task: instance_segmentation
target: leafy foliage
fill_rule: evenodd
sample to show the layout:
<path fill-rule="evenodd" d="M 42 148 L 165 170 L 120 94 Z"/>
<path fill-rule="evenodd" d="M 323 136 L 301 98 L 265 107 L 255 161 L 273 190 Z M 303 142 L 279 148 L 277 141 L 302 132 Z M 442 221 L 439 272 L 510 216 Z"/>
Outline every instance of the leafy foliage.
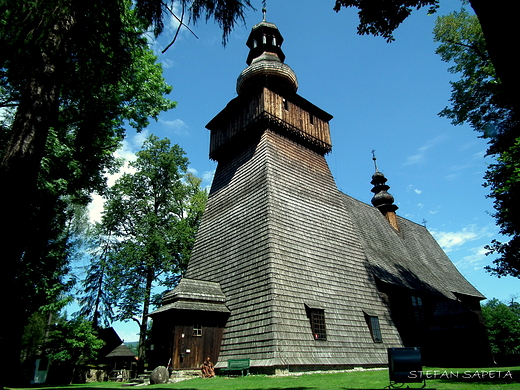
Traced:
<path fill-rule="evenodd" d="M 49 314 L 38 311 L 31 315 L 24 330 L 22 342 L 22 349 L 21 360 L 25 361 L 39 354 L 44 341 L 47 328 L 48 318 Z"/>
<path fill-rule="evenodd" d="M 81 295 L 79 299 L 80 311 L 76 314 L 91 321 L 95 329 L 101 326 L 108 327 L 115 319 L 115 315 L 113 306 L 116 301 L 119 293 L 114 287 L 113 276 L 115 273 L 112 266 L 111 256 L 117 249 L 117 243 L 112 240 L 103 234 L 101 225 L 96 224 L 89 243 L 87 253 L 90 258 L 90 262 L 85 271 L 85 277 L 81 283 Z"/>
<path fill-rule="evenodd" d="M 136 172 L 124 174 L 107 193 L 102 225 L 105 231 L 111 234 L 117 241 L 117 256 L 114 260 L 124 262 L 121 270 L 130 268 L 140 279 L 147 267 L 152 267 L 156 278 L 166 273 L 161 283 L 170 288 L 176 285 L 181 274 L 185 271 L 194 241 L 196 231 L 207 197 L 206 192 L 200 189 L 200 180 L 188 172 L 188 161 L 179 145 L 171 145 L 168 139 L 160 139 L 152 135 L 145 142 L 141 151 L 137 152 L 137 160 L 129 164 Z M 127 320 L 134 310 L 128 312 Z"/>
<path fill-rule="evenodd" d="M 358 9 L 359 22 L 358 29 L 358 34 L 363 35 L 368 35 L 381 36 L 389 42 L 394 40 L 393 33 L 398 27 L 411 13 L 414 8 L 418 9 L 429 6 L 429 13 L 434 13 L 438 7 L 439 0 L 404 0 L 398 1 L 376 0 L 336 0 L 334 8 L 336 12 L 340 11 L 342 7 L 347 8 L 351 7 Z"/>
<path fill-rule="evenodd" d="M 104 344 L 103 340 L 98 339 L 97 335 L 90 322 L 80 318 L 66 321 L 64 318 L 58 318 L 50 327 L 47 340 L 44 345 L 44 355 L 49 357 L 52 361 L 67 362 L 71 362 L 75 365 L 85 364 L 93 359 L 97 356 L 97 350 L 101 348 Z"/>
<path fill-rule="evenodd" d="M 498 77 L 487 51 L 485 39 L 477 17 L 463 10 L 438 18 L 434 32 L 435 40 L 440 43 L 437 52 L 444 61 L 455 63 L 448 71 L 461 76 L 460 80 L 452 82 L 451 107 L 447 107 L 439 114 L 451 119 L 453 124 L 469 123 L 473 129 L 481 133 L 481 137 L 488 139 L 489 143 L 488 154 L 496 157 L 496 162 L 489 166 L 485 176 L 485 186 L 490 188 L 490 197 L 494 199 L 495 216 L 501 234 L 511 237 L 505 244 L 494 239 L 487 249 L 500 256 L 494 261 L 495 267 L 487 267 L 488 271 L 498 276 L 512 275 L 520 278 L 520 206 L 516 200 L 520 195 L 520 130 L 517 117 L 504 91 L 504 86 Z"/>
<path fill-rule="evenodd" d="M 508 305 L 496 299 L 492 299 L 485 303 L 482 308 L 482 312 L 485 320 L 492 351 L 495 354 L 506 355 L 511 354 L 520 353 L 520 312 L 518 309 L 518 303 L 513 301 Z"/>
<path fill-rule="evenodd" d="M 125 127 L 129 125 L 139 130 L 147 126 L 149 118 L 156 118 L 160 112 L 173 107 L 174 103 L 164 97 L 172 90 L 162 78 L 162 70 L 143 35 L 146 25 L 131 8 L 131 2 L 126 0 L 77 2 L 73 0 L 23 1 L 3 0 L 0 5 L 0 103 L 8 112 L 8 117 L 2 121 L 0 132 L 0 180 L 3 189 L 0 193 L 0 200 L 6 207 L 4 218 L 10 223 L 2 237 L 3 258 L 9 271 L 2 274 L 2 295 L 11 297 L 4 308 L 14 318 L 7 325 L 2 341 L 7 355 L 16 356 L 19 352 L 22 330 L 30 315 L 42 305 L 52 302 L 71 287 L 72 281 L 68 275 L 77 237 L 71 229 L 71 214 L 76 205 L 86 205 L 93 191 L 102 192 L 106 186 L 104 174 L 117 169 L 118 163 L 113 154 L 123 139 Z M 16 359 L 10 359 L 8 364 L 16 364 Z"/>
<path fill-rule="evenodd" d="M 200 189 L 201 180 L 188 173 L 188 161 L 179 145 L 171 145 L 169 140 L 150 135 L 146 140 L 135 161 L 129 164 L 134 173 L 125 173 L 107 192 L 101 230 L 105 237 L 111 237 L 113 247 L 104 255 L 106 262 L 110 261 L 108 272 L 111 286 L 106 287 L 118 292 L 117 297 L 112 294 L 113 304 L 117 309 L 115 317 L 120 320 L 136 319 L 140 326 L 139 360 L 144 361 L 144 344 L 152 289 L 155 282 L 168 288 L 174 287 L 186 269 L 191 250 L 195 240 L 195 236 L 207 197 L 206 191 Z M 91 292 L 100 284 L 94 278 Z"/>
<path fill-rule="evenodd" d="M 434 31 L 435 41 L 441 43 L 436 51 L 441 57 L 443 61 L 455 63 L 447 70 L 454 74 L 460 74 L 461 79 L 450 83 L 452 87 L 452 95 L 450 101 L 453 107 L 446 107 L 440 114 L 451 119 L 453 124 L 458 125 L 467 122 L 476 130 L 482 132 L 484 137 L 493 137 L 500 128 L 502 122 L 509 120 L 510 110 L 500 98 L 502 86 L 500 81 L 497 77 L 486 48 L 486 43 L 477 17 L 463 9 L 459 12 L 455 12 L 437 19 Z"/>
<path fill-rule="evenodd" d="M 179 0 L 178 1 L 172 0 L 165 1 L 159 0 L 137 0 L 135 5 L 140 16 L 144 18 L 149 24 L 154 26 L 154 32 L 156 36 L 162 33 L 164 26 L 164 18 L 165 14 L 174 14 L 173 7 L 178 4 L 181 8 L 181 16 L 174 15 L 181 21 L 185 12 L 188 13 L 189 20 L 195 23 L 202 18 L 207 21 L 213 18 L 223 31 L 222 40 L 223 44 L 225 44 L 229 35 L 237 22 L 245 22 L 245 11 L 249 8 L 253 8 L 249 0 Z"/>

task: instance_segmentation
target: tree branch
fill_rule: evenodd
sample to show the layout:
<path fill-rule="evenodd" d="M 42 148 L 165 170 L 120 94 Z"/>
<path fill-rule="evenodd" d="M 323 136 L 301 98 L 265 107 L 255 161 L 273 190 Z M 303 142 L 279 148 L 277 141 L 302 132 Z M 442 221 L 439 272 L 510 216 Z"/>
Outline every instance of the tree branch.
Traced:
<path fill-rule="evenodd" d="M 161 53 L 165 53 L 175 42 L 182 26 L 186 27 L 197 39 L 199 39 L 197 35 L 183 22 L 185 11 L 184 3 L 182 3 L 182 9 L 181 18 L 177 17 L 177 16 L 170 7 L 163 3 L 163 4 L 168 11 L 179 23 L 179 25 L 172 40 Z"/>
<path fill-rule="evenodd" d="M 137 319 L 134 315 L 131 319 L 135 321 L 138 325 L 140 327 L 141 327 L 141 323 L 138 318 Z"/>
<path fill-rule="evenodd" d="M 471 50 L 478 56 L 482 59 L 486 61 L 490 61 L 489 55 L 484 51 L 480 50 L 475 46 L 477 45 L 465 44 L 458 41 L 448 39 L 448 40 L 445 41 L 454 45 L 470 49 Z"/>

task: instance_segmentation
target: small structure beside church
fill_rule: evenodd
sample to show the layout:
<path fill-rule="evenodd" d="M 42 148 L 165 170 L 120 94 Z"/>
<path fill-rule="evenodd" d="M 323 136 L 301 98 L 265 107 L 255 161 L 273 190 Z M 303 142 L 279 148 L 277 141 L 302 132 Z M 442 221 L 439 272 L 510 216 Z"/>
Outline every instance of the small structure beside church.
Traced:
<path fill-rule="evenodd" d="M 225 303 L 225 297 L 218 283 L 183 278 L 175 289 L 166 294 L 163 298 L 161 307 L 152 314 L 154 320 L 153 325 L 152 343 L 153 347 L 148 353 L 148 358 L 151 362 L 150 367 L 165 366 L 175 369 L 200 369 L 203 363 L 208 357 L 214 362 L 218 359 L 224 328 L 230 312 Z"/>
<path fill-rule="evenodd" d="M 153 313 L 153 351 L 151 365 L 168 365 L 174 369 L 199 369 L 207 356 L 222 369 L 230 359 L 250 359 L 251 372 L 275 373 L 285 371 L 320 370 L 387 365 L 387 348 L 408 346 L 421 348 L 424 363 L 432 365 L 475 365 L 489 362 L 490 354 L 479 303 L 484 298 L 458 271 L 425 227 L 398 216 L 384 176 L 377 168 L 372 178 L 374 197 L 370 206 L 338 191 L 324 156 L 331 150 L 329 123 L 332 116 L 297 94 L 298 84 L 295 73 L 286 63 L 281 47 L 283 40 L 277 26 L 264 20 L 252 28 L 247 44 L 250 50 L 246 67 L 237 80 L 237 96 L 206 126 L 211 132 L 210 157 L 219 162 L 186 275 L 174 290 L 165 295 L 162 307 Z"/>

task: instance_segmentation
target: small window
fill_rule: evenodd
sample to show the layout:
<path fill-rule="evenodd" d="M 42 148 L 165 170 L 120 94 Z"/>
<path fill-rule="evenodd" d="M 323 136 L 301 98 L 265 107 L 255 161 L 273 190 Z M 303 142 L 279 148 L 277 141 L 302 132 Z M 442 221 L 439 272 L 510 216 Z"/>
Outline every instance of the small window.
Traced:
<path fill-rule="evenodd" d="M 380 326 L 379 319 L 378 317 L 373 315 L 365 314 L 365 318 L 373 340 L 376 343 L 381 343 L 383 342 L 382 337 Z"/>
<path fill-rule="evenodd" d="M 420 297 L 416 296 L 411 296 L 412 310 L 416 321 L 419 322 L 423 322 L 424 320 L 424 314 L 422 300 Z"/>
<path fill-rule="evenodd" d="M 193 326 L 193 336 L 197 337 L 201 337 L 202 335 L 202 326 L 197 324 Z"/>
<path fill-rule="evenodd" d="M 309 308 L 308 313 L 310 320 L 311 328 L 314 340 L 327 340 L 326 330 L 325 317 L 323 309 L 315 309 Z"/>
<path fill-rule="evenodd" d="M 283 99 L 283 106 L 284 110 L 288 111 L 289 107 L 289 104 L 287 100 L 285 99 Z"/>
<path fill-rule="evenodd" d="M 309 114 L 310 116 L 310 124 L 313 125 L 314 125 L 314 116 L 313 114 Z"/>

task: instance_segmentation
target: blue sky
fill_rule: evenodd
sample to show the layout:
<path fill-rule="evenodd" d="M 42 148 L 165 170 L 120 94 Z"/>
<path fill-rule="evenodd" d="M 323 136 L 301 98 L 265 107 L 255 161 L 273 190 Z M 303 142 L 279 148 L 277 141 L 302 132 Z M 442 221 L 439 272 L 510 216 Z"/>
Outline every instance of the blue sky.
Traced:
<path fill-rule="evenodd" d="M 487 297 L 508 300 L 520 292 L 520 280 L 508 277 L 499 279 L 486 273 L 483 267 L 490 264 L 494 258 L 485 255 L 484 246 L 499 235 L 492 215 L 492 201 L 486 198 L 488 190 L 482 186 L 486 166 L 493 161 L 485 156 L 486 142 L 467 126 L 452 126 L 448 120 L 437 115 L 448 103 L 450 96 L 449 81 L 458 79 L 446 71 L 449 66 L 436 55 L 432 32 L 436 16 L 428 16 L 426 9 L 414 12 L 395 33 L 396 42 L 388 43 L 382 38 L 356 35 L 357 15 L 355 10 L 332 11 L 334 1 L 288 0 L 274 2 L 267 2 L 267 21 L 276 23 L 284 39 L 283 47 L 287 64 L 295 71 L 299 82 L 299 94 L 335 117 L 330 121 L 333 150 L 327 159 L 339 190 L 369 204 L 372 196 L 370 182 L 374 169 L 371 151 L 375 148 L 379 170 L 385 174 L 400 215 L 418 223 L 424 223 L 463 275 Z M 167 81 L 174 88 L 170 98 L 178 102 L 177 108 L 165 113 L 142 134 L 128 136 L 122 155 L 129 156 L 139 149 L 145 136 L 152 133 L 160 137 L 167 137 L 184 148 L 191 163 L 191 168 L 209 187 L 216 163 L 208 159 L 209 131 L 204 127 L 235 95 L 236 78 L 243 69 L 248 51 L 245 42 L 253 25 L 262 20 L 261 1 L 253 0 L 253 5 L 258 9 L 247 13 L 246 25 L 235 27 L 225 48 L 221 44 L 221 32 L 216 24 L 201 22 L 191 27 L 198 38 L 183 28 L 176 42 L 165 54 L 159 55 Z M 137 327 L 130 322 L 114 326 L 125 341 L 137 340 Z M 460 9 L 461 0 L 442 0 L 439 15 Z M 173 35 L 173 22 L 162 38 L 154 44 L 157 50 L 166 45 Z"/>

